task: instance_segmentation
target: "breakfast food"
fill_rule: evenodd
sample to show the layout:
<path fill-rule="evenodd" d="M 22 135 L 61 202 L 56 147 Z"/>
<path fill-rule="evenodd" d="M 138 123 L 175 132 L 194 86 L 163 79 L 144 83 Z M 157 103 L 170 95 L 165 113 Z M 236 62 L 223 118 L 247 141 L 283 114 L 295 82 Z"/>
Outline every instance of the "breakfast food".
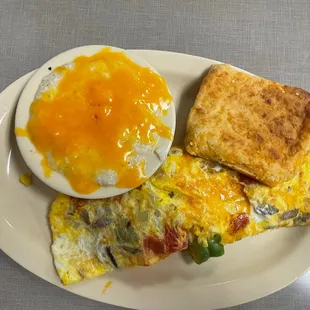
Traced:
<path fill-rule="evenodd" d="M 86 200 L 73 198 L 60 194 L 54 202 L 49 215 L 53 241 L 52 251 L 57 272 L 64 286 L 104 274 L 118 268 L 129 268 L 137 266 L 148 266 L 156 263 L 174 253 L 187 249 L 197 264 L 203 263 L 210 257 L 217 257 L 224 254 L 223 245 L 279 227 L 310 225 L 309 200 L 310 156 L 306 157 L 306 161 L 301 170 L 293 179 L 272 189 L 248 179 L 236 172 L 211 161 L 193 157 L 180 148 L 172 148 L 166 160 L 160 169 L 140 187 L 117 197 L 95 200 Z"/>
<path fill-rule="evenodd" d="M 28 187 L 32 185 L 32 175 L 29 173 L 24 173 L 20 175 L 19 182 L 25 186 L 26 187 Z"/>
<path fill-rule="evenodd" d="M 79 194 L 90 194 L 102 187 L 114 186 L 120 188 L 133 188 L 140 185 L 145 179 L 147 175 L 147 161 L 151 154 L 155 155 L 160 139 L 167 139 L 171 141 L 173 137 L 173 130 L 165 124 L 164 118 L 172 102 L 172 98 L 165 81 L 159 74 L 149 68 L 138 65 L 124 53 L 106 48 L 91 56 L 80 56 L 72 62 L 56 68 L 51 68 L 51 72 L 42 80 L 30 109 L 30 115 L 26 128 L 16 128 L 15 132 L 17 136 L 27 136 L 42 156 L 42 166 L 47 179 L 54 170 L 63 174 L 70 184 L 72 189 Z"/>
<path fill-rule="evenodd" d="M 258 180 L 267 185 L 273 186 L 289 180 L 296 174 L 309 150 L 310 144 L 310 94 L 302 89 L 287 86 L 245 73 L 238 71 L 228 64 L 221 64 L 212 66 L 202 84 L 194 105 L 189 115 L 185 142 L 187 151 L 193 155 L 214 160 L 239 171 Z"/>

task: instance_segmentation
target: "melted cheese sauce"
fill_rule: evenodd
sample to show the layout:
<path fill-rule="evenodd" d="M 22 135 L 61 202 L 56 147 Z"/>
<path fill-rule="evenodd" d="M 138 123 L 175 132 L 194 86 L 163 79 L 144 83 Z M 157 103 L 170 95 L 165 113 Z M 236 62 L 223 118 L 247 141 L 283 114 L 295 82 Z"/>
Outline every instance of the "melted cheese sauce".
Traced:
<path fill-rule="evenodd" d="M 32 103 L 30 110 L 30 117 L 26 129 L 16 128 L 14 133 L 18 136 L 27 136 L 43 156 L 42 164 L 46 178 L 50 176 L 52 169 L 63 173 L 75 191 L 84 194 L 92 193 L 100 187 L 97 179 L 104 170 L 111 170 L 117 174 L 116 186 L 132 188 L 141 184 L 145 178 L 145 161 L 141 161 L 134 165 L 129 163 L 130 158 L 137 155 L 133 145 L 156 145 L 158 136 L 172 140 L 171 130 L 162 123 L 162 116 L 166 114 L 172 99 L 166 84 L 163 78 L 148 68 L 137 65 L 124 54 L 120 52 L 112 52 L 108 47 L 98 53 L 89 57 L 82 56 L 75 59 L 72 66 L 63 66 L 57 68 L 53 71 L 62 76 L 57 87 L 51 87 Z"/>

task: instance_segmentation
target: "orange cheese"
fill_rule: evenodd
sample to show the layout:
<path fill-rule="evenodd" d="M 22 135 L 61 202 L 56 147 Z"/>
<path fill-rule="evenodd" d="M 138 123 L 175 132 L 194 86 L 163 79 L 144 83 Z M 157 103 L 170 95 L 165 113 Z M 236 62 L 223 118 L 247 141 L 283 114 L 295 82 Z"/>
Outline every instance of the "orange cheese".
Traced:
<path fill-rule="evenodd" d="M 110 48 L 106 48 L 89 57 L 82 56 L 75 59 L 73 69 L 62 66 L 55 69 L 62 77 L 57 87 L 48 90 L 32 103 L 30 110 L 30 117 L 26 129 L 16 128 L 15 133 L 19 136 L 27 136 L 43 156 L 44 168 L 48 177 L 50 168 L 63 173 L 75 191 L 85 194 L 91 193 L 100 187 L 96 179 L 102 171 L 109 169 L 114 171 L 118 177 L 116 187 L 135 187 L 141 184 L 145 176 L 145 165 L 143 161 L 135 165 L 128 165 L 128 157 L 137 155 L 132 145 L 142 143 L 148 145 L 155 145 L 154 134 L 164 138 L 172 139 L 171 129 L 164 125 L 161 118 L 155 115 L 154 109 L 158 110 L 160 115 L 165 115 L 172 99 L 164 79 L 152 70 L 138 65 L 121 52 L 112 52 Z M 52 158 L 53 167 L 49 167 L 48 154 Z"/>

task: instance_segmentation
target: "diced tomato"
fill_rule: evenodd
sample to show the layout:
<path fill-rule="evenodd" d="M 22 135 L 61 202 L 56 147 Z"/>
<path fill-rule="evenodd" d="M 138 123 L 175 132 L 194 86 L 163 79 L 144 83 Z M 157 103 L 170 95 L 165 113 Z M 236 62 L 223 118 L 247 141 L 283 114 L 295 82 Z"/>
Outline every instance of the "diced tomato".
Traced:
<path fill-rule="evenodd" d="M 179 242 L 178 237 L 179 239 L 179 234 L 177 230 L 172 228 L 167 228 L 165 231 L 165 242 L 166 250 L 168 253 L 172 253 L 178 251 L 179 247 Z"/>
<path fill-rule="evenodd" d="M 144 249 L 149 250 L 151 250 L 154 254 L 159 255 L 160 255 L 165 253 L 165 249 L 164 240 L 161 240 L 156 237 L 152 236 L 149 236 L 144 239 Z"/>
<path fill-rule="evenodd" d="M 188 244 L 187 238 L 184 238 L 177 229 L 167 227 L 165 231 L 164 239 L 160 239 L 156 237 L 152 236 L 149 236 L 144 239 L 144 246 L 145 250 L 151 250 L 154 254 L 159 255 L 168 254 L 180 251 L 186 248 L 187 248 Z"/>
<path fill-rule="evenodd" d="M 241 229 L 245 228 L 249 223 L 249 218 L 248 214 L 244 213 L 242 213 L 232 219 L 231 223 L 232 233 L 234 233 L 234 234 Z"/>

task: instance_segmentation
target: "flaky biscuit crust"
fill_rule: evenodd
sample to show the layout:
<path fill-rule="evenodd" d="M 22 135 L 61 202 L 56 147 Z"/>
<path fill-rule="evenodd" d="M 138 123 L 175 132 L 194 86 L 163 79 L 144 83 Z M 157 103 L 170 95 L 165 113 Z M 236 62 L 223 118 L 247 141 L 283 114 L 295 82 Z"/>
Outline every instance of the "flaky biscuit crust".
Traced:
<path fill-rule="evenodd" d="M 194 105 L 191 110 L 188 119 L 185 143 L 187 151 L 193 155 L 214 160 L 252 177 L 270 186 L 286 181 L 293 177 L 302 163 L 305 155 L 310 150 L 310 94 L 299 88 L 287 86 L 239 71 L 227 64 L 213 65 L 202 83 Z"/>

